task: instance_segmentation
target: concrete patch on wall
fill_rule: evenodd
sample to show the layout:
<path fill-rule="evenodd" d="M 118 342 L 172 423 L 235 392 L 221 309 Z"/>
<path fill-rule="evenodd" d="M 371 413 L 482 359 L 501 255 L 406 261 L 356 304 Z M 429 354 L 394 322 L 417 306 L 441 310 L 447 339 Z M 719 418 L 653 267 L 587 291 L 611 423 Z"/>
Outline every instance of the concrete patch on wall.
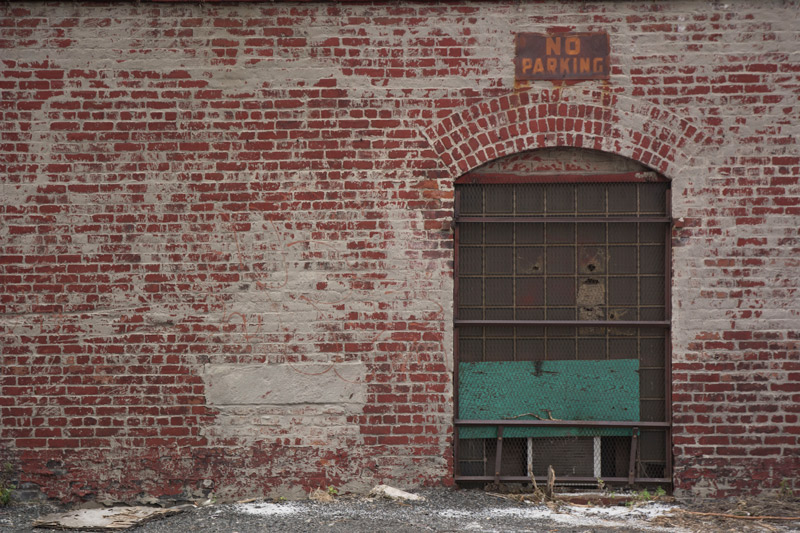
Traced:
<path fill-rule="evenodd" d="M 366 367 L 362 362 L 352 363 L 297 365 L 284 364 L 280 365 L 263 365 L 211 364 L 205 365 L 203 374 L 207 400 L 210 405 L 280 405 L 303 404 L 348 404 L 363 405 L 366 397 L 365 382 Z"/>

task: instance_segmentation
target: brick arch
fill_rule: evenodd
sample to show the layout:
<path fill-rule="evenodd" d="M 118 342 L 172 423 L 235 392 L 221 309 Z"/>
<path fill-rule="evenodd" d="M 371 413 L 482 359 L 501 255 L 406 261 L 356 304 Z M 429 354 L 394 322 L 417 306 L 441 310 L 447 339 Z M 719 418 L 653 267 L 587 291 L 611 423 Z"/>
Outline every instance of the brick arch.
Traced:
<path fill-rule="evenodd" d="M 496 158 L 532 149 L 563 146 L 600 150 L 633 159 L 671 178 L 678 177 L 681 168 L 694 165 L 695 155 L 707 139 L 695 125 L 663 107 L 637 99 L 600 90 L 576 90 L 574 86 L 534 92 L 522 91 L 481 101 L 462 111 L 455 112 L 427 128 L 426 135 L 446 169 L 447 177 L 454 178 Z"/>

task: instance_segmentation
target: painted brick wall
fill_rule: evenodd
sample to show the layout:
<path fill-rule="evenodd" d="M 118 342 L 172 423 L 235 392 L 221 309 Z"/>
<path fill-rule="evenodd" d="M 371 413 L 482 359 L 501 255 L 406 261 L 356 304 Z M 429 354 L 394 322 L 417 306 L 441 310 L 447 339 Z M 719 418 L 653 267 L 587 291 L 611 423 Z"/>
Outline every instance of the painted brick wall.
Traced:
<path fill-rule="evenodd" d="M 134 2 L 129 3 L 13 2 L 0 7 L 1 290 L 0 447 L 26 489 L 64 500 L 229 497 L 268 495 L 298 496 L 321 485 L 359 491 L 381 481 L 403 486 L 450 484 L 452 479 L 452 181 L 460 174 L 503 155 L 554 146 L 597 149 L 629 157 L 672 178 L 674 215 L 673 368 L 675 487 L 682 494 L 726 496 L 776 489 L 784 479 L 797 490 L 800 470 L 800 269 L 800 26 L 796 1 L 521 3 L 519 2 L 232 3 Z M 514 33 L 608 30 L 613 54 L 611 80 L 567 85 L 513 81 Z"/>

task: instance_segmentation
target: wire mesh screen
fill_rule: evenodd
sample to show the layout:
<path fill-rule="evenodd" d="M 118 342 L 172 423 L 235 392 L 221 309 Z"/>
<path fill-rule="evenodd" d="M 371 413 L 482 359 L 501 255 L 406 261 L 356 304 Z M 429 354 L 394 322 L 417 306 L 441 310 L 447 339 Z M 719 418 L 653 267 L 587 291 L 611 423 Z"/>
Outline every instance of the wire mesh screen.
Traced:
<path fill-rule="evenodd" d="M 546 478 L 549 466 L 553 468 L 557 479 L 566 482 L 579 480 L 592 485 L 599 478 L 604 480 L 629 477 L 631 437 L 615 436 L 582 437 L 518 438 L 504 438 L 499 472 L 502 478 L 518 481 L 527 481 L 532 474 L 536 479 Z M 495 471 L 498 441 L 494 439 L 461 439 L 459 451 L 460 472 L 463 476 L 480 477 Z M 664 456 L 665 430 L 643 432 L 642 443 L 634 458 L 634 470 L 639 478 L 662 479 L 666 476 Z"/>
<path fill-rule="evenodd" d="M 639 183 L 479 184 L 457 185 L 457 281 L 456 310 L 459 420 L 598 421 L 667 422 L 668 270 L 668 182 L 643 182 Z M 668 474 L 667 429 L 652 429 L 637 433 L 629 427 L 570 427 L 517 426 L 504 430 L 505 444 L 498 460 L 497 426 L 459 428 L 457 467 L 461 476 L 497 475 L 495 461 L 500 460 L 500 476 L 523 476 L 547 463 L 566 476 L 578 478 L 630 476 L 632 468 L 636 477 L 661 478 Z"/>
<path fill-rule="evenodd" d="M 621 216 L 666 215 L 666 197 L 669 186 L 669 182 L 644 182 L 640 183 L 536 183 L 504 185 L 490 184 L 459 185 L 460 195 L 460 215 L 467 216 L 477 214 L 492 216 L 526 215 L 543 216 L 557 216 L 570 215 L 591 217 L 598 215 Z"/>
<path fill-rule="evenodd" d="M 540 379 L 539 387 L 546 387 L 551 400 L 543 401 L 536 415 L 547 418 L 546 409 L 552 409 L 553 402 L 576 401 L 585 395 L 584 401 L 613 402 L 626 390 L 635 391 L 638 408 L 630 420 L 665 421 L 665 330 L 657 328 L 601 328 L 506 326 L 459 327 L 459 362 L 468 370 L 472 363 L 497 362 L 532 362 L 527 367 L 522 365 L 507 365 L 508 377 L 527 386 L 529 381 L 520 381 L 520 373 L 527 371 L 537 373 L 536 362 L 551 361 L 550 366 L 539 365 L 538 373 L 548 371 L 552 377 L 549 383 Z M 504 395 L 511 393 L 511 385 L 505 382 L 506 377 L 501 369 L 498 381 Z M 553 373 L 564 371 L 563 383 L 555 383 L 556 377 Z M 477 365 L 483 378 L 491 367 Z M 461 384 L 466 385 L 469 374 L 461 373 Z M 633 374 L 624 375 L 627 367 L 634 367 Z M 504 416 L 517 416 L 523 413 L 508 413 Z M 561 397 L 551 396 L 560 392 Z M 585 380 L 592 380 L 588 386 Z"/>
<path fill-rule="evenodd" d="M 663 223 L 520 223 L 466 222 L 459 229 L 459 270 L 458 319 L 510 320 L 601 320 L 642 321 L 663 320 L 665 315 L 665 232 Z"/>

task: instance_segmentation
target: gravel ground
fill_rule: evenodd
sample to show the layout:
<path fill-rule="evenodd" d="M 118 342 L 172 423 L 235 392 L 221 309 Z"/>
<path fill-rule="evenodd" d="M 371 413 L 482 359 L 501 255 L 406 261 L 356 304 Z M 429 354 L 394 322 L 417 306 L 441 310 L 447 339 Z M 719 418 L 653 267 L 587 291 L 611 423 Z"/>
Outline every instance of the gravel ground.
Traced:
<path fill-rule="evenodd" d="M 298 533 L 306 532 L 367 533 L 383 532 L 402 533 L 464 531 L 489 532 L 603 532 L 678 531 L 674 528 L 660 528 L 647 523 L 650 518 L 669 510 L 668 506 L 653 504 L 633 509 L 622 507 L 603 508 L 563 507 L 557 513 L 545 506 L 517 501 L 478 490 L 429 489 L 414 492 L 424 497 L 426 501 L 405 503 L 398 501 L 343 496 L 330 503 L 308 501 L 280 502 L 254 502 L 243 504 L 222 504 L 191 508 L 180 514 L 148 522 L 131 529 L 136 533 L 190 532 L 195 533 L 245 533 L 271 531 Z M 48 530 L 31 528 L 33 521 L 46 514 L 69 510 L 50 503 L 18 504 L 0 510 L 0 531 L 11 533 L 43 532 Z"/>
<path fill-rule="evenodd" d="M 666 531 L 677 533 L 684 532 L 748 531 L 781 532 L 799 531 L 800 522 L 762 524 L 738 520 L 727 523 L 697 521 L 667 504 L 651 503 L 634 507 L 589 507 L 561 505 L 554 509 L 478 490 L 429 489 L 414 492 L 424 497 L 426 501 L 405 503 L 391 500 L 344 496 L 331 503 L 300 501 L 278 503 L 259 501 L 242 504 L 219 504 L 189 508 L 180 514 L 148 522 L 131 529 L 134 533 L 163 533 L 180 532 L 203 533 L 261 533 L 267 531 L 298 533 L 306 532 L 365 533 L 388 532 L 396 533 L 427 532 L 561 532 L 580 533 Z M 49 530 L 32 528 L 33 521 L 44 514 L 69 510 L 51 503 L 19 504 L 0 509 L 0 531 L 4 533 L 42 533 Z"/>

